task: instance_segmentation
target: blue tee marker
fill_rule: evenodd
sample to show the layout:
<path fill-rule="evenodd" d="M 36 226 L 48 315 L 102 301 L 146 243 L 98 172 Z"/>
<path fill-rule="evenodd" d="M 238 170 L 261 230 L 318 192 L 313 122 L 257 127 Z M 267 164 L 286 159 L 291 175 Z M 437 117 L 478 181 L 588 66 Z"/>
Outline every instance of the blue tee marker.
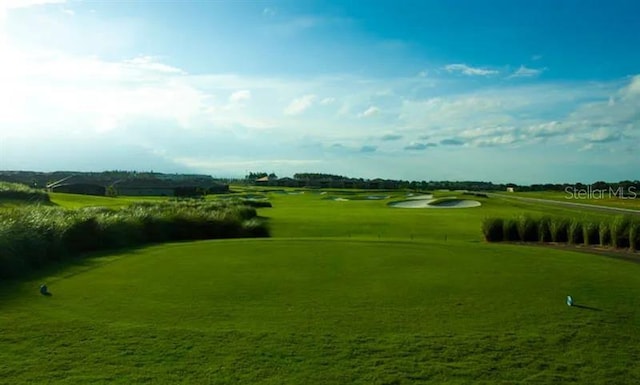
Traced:
<path fill-rule="evenodd" d="M 573 299 L 570 295 L 568 296 L 567 297 L 566 302 L 568 306 L 572 306 L 573 304 Z"/>

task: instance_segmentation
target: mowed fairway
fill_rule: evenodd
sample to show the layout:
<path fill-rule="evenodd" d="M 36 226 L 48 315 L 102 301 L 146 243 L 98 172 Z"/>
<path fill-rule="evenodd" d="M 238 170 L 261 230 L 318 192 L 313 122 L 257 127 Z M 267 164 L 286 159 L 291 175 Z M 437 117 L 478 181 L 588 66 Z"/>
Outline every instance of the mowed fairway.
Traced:
<path fill-rule="evenodd" d="M 518 384 L 523 383 L 629 384 L 640 378 L 640 265 L 600 256 L 535 247 L 481 243 L 480 220 L 488 214 L 545 211 L 545 207 L 519 206 L 499 200 L 484 200 L 481 208 L 453 210 L 391 209 L 382 201 L 326 201 L 315 195 L 270 195 L 274 208 L 260 210 L 261 215 L 271 218 L 274 239 L 228 240 L 160 245 L 88 259 L 53 269 L 28 282 L 4 282 L 0 288 L 0 383 L 59 383 L 324 384 L 381 384 L 448 383 Z M 41 280 L 47 282 L 53 295 L 45 298 L 36 291 Z M 569 293 L 581 307 L 569 307 L 563 302 Z"/>

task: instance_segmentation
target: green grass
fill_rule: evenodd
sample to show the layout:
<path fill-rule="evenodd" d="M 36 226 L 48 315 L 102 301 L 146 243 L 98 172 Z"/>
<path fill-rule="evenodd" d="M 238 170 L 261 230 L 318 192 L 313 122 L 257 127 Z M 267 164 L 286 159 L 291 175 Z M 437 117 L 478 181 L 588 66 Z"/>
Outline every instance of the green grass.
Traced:
<path fill-rule="evenodd" d="M 121 208 L 135 202 L 146 201 L 156 202 L 170 200 L 166 197 L 132 197 L 130 196 L 116 197 L 96 196 L 64 193 L 49 193 L 52 202 L 55 204 L 65 208 L 74 209 L 85 207 L 98 207 Z"/>
<path fill-rule="evenodd" d="M 520 214 L 542 215 L 550 209 L 543 205 L 492 198 L 477 198 L 484 206 L 466 209 L 398 209 L 387 207 L 388 200 L 335 202 L 309 192 L 298 195 L 266 193 L 274 207 L 257 210 L 261 216 L 268 217 L 274 239 L 228 240 L 166 244 L 83 259 L 52 267 L 26 280 L 0 282 L 0 380 L 13 384 L 43 383 L 272 384 L 469 384 L 574 384 L 631 383 L 640 377 L 640 284 L 640 264 L 571 251 L 483 242 L 480 224 L 485 217 L 513 217 Z M 53 295 L 47 298 L 37 293 L 40 282 L 47 282 Z M 582 211 L 553 207 L 554 213 L 578 217 Z M 609 217 L 605 212 L 588 213 L 594 224 Z M 563 301 L 569 293 L 583 307 L 567 307 Z M 391 200 L 405 196 L 399 192 Z"/>
<path fill-rule="evenodd" d="M 559 201 L 576 203 L 597 205 L 620 208 L 640 210 L 640 191 L 634 191 L 636 196 L 631 195 L 629 198 L 623 199 L 611 196 L 611 198 L 608 193 L 600 197 L 596 195 L 590 197 L 570 199 L 572 198 L 571 194 L 565 192 L 551 191 L 545 192 L 528 192 L 504 193 L 505 197 L 511 195 L 522 197 L 544 199 Z"/>
<path fill-rule="evenodd" d="M 62 270 L 47 277 L 53 296 L 46 298 L 37 294 L 37 280 L 6 287 L 2 298 L 0 368 L 0 378 L 11 378 L 13 383 L 43 382 L 74 383 L 336 383 L 527 383 L 601 383 L 606 380 L 624 384 L 640 376 L 640 368 L 635 364 L 640 338 L 640 286 L 628 284 L 637 281 L 640 265 L 575 253 L 514 246 L 495 246 L 463 242 L 433 243 L 323 239 L 322 240 L 215 241 L 161 246 L 117 255 Z M 563 300 L 570 293 L 579 303 L 602 311 L 567 307 Z"/>

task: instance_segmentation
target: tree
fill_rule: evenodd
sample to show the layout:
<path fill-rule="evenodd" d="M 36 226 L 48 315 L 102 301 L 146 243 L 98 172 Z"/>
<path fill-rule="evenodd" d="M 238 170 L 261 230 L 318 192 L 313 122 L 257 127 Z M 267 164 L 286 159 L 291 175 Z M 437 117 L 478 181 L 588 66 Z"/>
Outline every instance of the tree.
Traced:
<path fill-rule="evenodd" d="M 255 180 L 269 175 L 265 172 L 249 172 L 248 176 L 247 174 L 245 178 L 245 179 L 250 180 Z"/>

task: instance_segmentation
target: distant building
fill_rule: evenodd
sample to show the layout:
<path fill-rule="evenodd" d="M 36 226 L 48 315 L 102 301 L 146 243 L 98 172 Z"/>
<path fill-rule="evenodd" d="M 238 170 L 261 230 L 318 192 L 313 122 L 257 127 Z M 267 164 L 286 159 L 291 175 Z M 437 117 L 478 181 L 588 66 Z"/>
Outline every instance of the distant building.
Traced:
<path fill-rule="evenodd" d="M 506 190 L 507 192 L 512 193 L 514 192 L 514 187 L 507 187 Z"/>

